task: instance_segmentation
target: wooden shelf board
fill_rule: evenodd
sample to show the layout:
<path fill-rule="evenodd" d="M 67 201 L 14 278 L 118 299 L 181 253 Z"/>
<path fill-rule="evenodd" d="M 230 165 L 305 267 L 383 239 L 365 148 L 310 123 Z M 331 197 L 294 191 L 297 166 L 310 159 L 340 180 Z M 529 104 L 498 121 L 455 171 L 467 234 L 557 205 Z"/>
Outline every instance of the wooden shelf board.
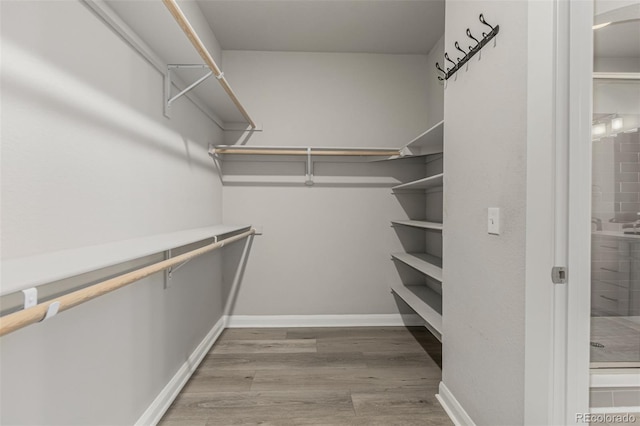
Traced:
<path fill-rule="evenodd" d="M 216 225 L 212 226 L 108 243 L 106 244 L 64 250 L 31 256 L 2 260 L 0 296 L 6 294 L 68 278 L 168 250 L 218 236 L 248 230 L 251 226 Z"/>
<path fill-rule="evenodd" d="M 442 260 L 435 256 L 424 253 L 393 253 L 391 256 L 401 262 L 436 280 L 442 282 Z"/>
<path fill-rule="evenodd" d="M 430 328 L 438 333 L 436 336 L 440 341 L 442 334 L 442 299 L 440 295 L 426 286 L 416 285 L 406 286 L 402 284 L 391 285 L 391 290 L 396 294 L 422 318 L 426 322 L 430 325 Z"/>
<path fill-rule="evenodd" d="M 429 189 L 430 188 L 440 186 L 443 184 L 443 173 L 431 176 L 425 178 L 410 182 L 395 186 L 391 189 L 395 190 L 393 191 L 400 190 Z"/>
<path fill-rule="evenodd" d="M 415 220 L 397 220 L 391 222 L 394 224 L 426 229 L 438 230 L 443 231 L 443 224 L 441 223 L 423 221 Z"/>

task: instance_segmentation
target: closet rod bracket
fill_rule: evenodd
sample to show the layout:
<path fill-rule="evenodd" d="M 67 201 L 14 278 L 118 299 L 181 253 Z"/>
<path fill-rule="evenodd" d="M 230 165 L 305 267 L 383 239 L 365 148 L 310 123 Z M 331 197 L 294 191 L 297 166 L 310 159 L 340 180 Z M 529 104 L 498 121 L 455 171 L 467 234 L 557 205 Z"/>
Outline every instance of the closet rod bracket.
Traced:
<path fill-rule="evenodd" d="M 313 176 L 313 169 L 312 152 L 310 147 L 308 148 L 307 149 L 307 157 L 306 172 L 306 176 L 305 185 L 309 186 L 313 186 L 314 185 Z"/>
<path fill-rule="evenodd" d="M 190 91 L 213 75 L 213 71 L 209 70 L 206 74 L 185 88 L 176 95 L 172 96 L 171 89 L 173 84 L 172 79 L 172 70 L 179 69 L 208 69 L 209 67 L 204 64 L 168 64 L 164 79 L 164 115 L 168 118 L 170 118 L 171 106 L 173 102 Z"/>
<path fill-rule="evenodd" d="M 165 289 L 169 288 L 173 277 L 173 273 L 181 268 L 193 259 L 189 259 L 185 261 L 174 266 L 168 267 L 170 268 L 165 269 Z M 168 260 L 172 258 L 172 251 L 173 250 L 169 249 L 165 251 L 165 260 Z M 213 236 L 214 243 L 218 243 L 218 236 Z"/>

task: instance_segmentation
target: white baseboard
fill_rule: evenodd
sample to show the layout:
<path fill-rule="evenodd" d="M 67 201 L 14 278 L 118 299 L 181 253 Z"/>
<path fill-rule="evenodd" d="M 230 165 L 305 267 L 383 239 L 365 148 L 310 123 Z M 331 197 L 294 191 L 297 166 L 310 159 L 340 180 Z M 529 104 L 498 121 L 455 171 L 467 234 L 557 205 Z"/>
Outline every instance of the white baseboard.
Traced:
<path fill-rule="evenodd" d="M 367 326 L 424 326 L 424 322 L 415 314 L 364 314 L 360 315 L 232 315 L 228 317 L 227 327 L 232 328 L 254 328 L 297 327 L 344 327 Z"/>
<path fill-rule="evenodd" d="M 135 425 L 145 426 L 157 424 L 198 366 L 220 335 L 224 330 L 226 326 L 226 318 L 224 315 L 213 327 L 168 383 L 136 422 Z"/>
<path fill-rule="evenodd" d="M 475 426 L 475 424 L 471 418 L 443 382 L 440 382 L 439 387 L 439 392 L 436 397 L 452 421 L 457 426 Z"/>

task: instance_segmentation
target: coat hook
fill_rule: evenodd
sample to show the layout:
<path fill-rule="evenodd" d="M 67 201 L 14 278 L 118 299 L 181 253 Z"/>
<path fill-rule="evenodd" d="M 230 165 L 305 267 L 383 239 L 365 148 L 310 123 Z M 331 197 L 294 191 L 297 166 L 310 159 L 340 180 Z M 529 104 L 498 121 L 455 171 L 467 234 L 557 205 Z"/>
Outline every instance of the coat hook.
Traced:
<path fill-rule="evenodd" d="M 441 72 L 446 75 L 446 73 L 440 66 L 438 62 L 436 62 L 436 68 Z"/>
<path fill-rule="evenodd" d="M 459 50 L 461 52 L 466 56 L 467 55 L 467 51 L 466 53 L 462 48 L 461 50 L 459 43 L 456 41 L 454 44 L 455 48 Z M 459 58 L 458 61 L 460 60 Z"/>
<path fill-rule="evenodd" d="M 456 65 L 456 63 L 451 60 L 448 55 L 448 53 L 445 53 L 445 59 L 452 63 L 455 67 Z"/>
<path fill-rule="evenodd" d="M 493 32 L 494 28 L 494 27 L 486 22 L 482 13 L 479 15 L 479 19 L 481 23 L 490 27 Z"/>
<path fill-rule="evenodd" d="M 481 43 L 471 34 L 469 27 L 468 29 L 467 27 L 466 33 L 469 38 L 473 39 L 476 43 L 476 47 Z M 470 51 L 471 50 L 475 48 L 475 47 L 473 47 L 469 46 Z"/>

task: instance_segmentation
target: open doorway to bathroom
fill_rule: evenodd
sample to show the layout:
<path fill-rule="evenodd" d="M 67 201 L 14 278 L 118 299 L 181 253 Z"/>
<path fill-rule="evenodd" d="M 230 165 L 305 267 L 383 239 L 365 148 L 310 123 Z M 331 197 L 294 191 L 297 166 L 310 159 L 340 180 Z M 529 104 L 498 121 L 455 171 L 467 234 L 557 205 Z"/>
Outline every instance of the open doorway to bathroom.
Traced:
<path fill-rule="evenodd" d="M 596 18 L 594 24 L 594 66 L 592 144 L 592 236 L 591 269 L 591 368 L 640 368 L 640 133 L 638 129 L 640 122 L 640 16 L 634 17 L 640 10 L 639 2 L 617 9 L 599 9 L 596 1 Z"/>

